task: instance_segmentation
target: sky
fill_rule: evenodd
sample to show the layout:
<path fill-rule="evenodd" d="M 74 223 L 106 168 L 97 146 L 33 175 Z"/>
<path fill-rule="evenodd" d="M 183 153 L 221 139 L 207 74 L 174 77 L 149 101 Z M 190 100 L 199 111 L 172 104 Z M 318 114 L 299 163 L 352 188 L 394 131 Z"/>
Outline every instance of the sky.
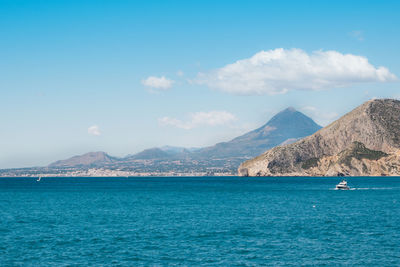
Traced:
<path fill-rule="evenodd" d="M 399 58 L 400 36 L 400 1 L 160 1 L 85 1 L 38 1 L 0 0 L 0 168 L 43 166 L 57 160 L 92 151 L 105 151 L 111 155 L 120 157 L 152 147 L 165 146 L 203 147 L 228 140 L 264 124 L 276 113 L 290 106 L 306 114 L 324 126 L 371 98 L 400 98 L 400 62 Z"/>

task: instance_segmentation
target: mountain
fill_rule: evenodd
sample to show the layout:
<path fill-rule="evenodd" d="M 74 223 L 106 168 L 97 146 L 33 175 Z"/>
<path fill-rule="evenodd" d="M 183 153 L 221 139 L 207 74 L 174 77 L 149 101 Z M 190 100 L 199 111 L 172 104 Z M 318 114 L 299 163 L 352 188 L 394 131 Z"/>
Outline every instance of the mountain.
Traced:
<path fill-rule="evenodd" d="M 192 147 L 190 148 L 171 146 L 161 146 L 163 147 L 158 147 L 147 149 L 144 150 L 135 154 L 129 155 L 124 158 L 129 159 L 159 159 L 171 157 L 182 154 L 185 154 L 197 151 L 200 148 L 196 148 Z"/>
<path fill-rule="evenodd" d="M 225 158 L 240 157 L 249 158 L 254 157 L 262 153 L 271 148 L 286 142 L 292 142 L 298 139 L 312 134 L 322 128 L 313 121 L 313 120 L 302 113 L 290 107 L 278 113 L 265 124 L 261 127 L 236 138 L 228 142 L 219 143 L 213 146 L 200 149 L 196 154 L 201 157 L 208 158 Z"/>
<path fill-rule="evenodd" d="M 219 143 L 213 146 L 202 148 L 187 148 L 181 147 L 165 146 L 158 148 L 153 148 L 144 150 L 136 154 L 127 156 L 125 159 L 171 159 L 190 158 L 194 160 L 227 159 L 234 159 L 239 158 L 238 165 L 241 161 L 258 155 L 273 147 L 283 143 L 292 143 L 303 137 L 310 135 L 322 128 L 310 118 L 291 107 L 278 113 L 265 124 L 261 127 L 235 138 L 231 141 Z"/>
<path fill-rule="evenodd" d="M 127 157 L 124 159 L 163 159 L 168 158 L 171 154 L 159 148 L 153 148 L 149 149 L 146 149 L 141 152 L 138 153 Z"/>
<path fill-rule="evenodd" d="M 241 164 L 238 170 L 240 176 L 320 176 L 365 175 L 400 175 L 400 101 L 389 99 L 380 99 L 368 101 L 316 133 L 291 144 L 275 147 L 256 157 Z"/>
<path fill-rule="evenodd" d="M 191 147 L 187 148 L 183 147 L 169 146 L 162 146 L 164 147 L 160 147 L 160 149 L 170 154 L 176 154 L 184 152 L 194 152 L 199 150 L 201 148 Z"/>
<path fill-rule="evenodd" d="M 84 168 L 99 167 L 109 169 L 115 169 L 139 172 L 157 172 L 161 170 L 165 172 L 202 172 L 213 173 L 214 171 L 223 172 L 233 172 L 238 168 L 239 164 L 245 160 L 260 154 L 271 148 L 284 143 L 292 143 L 299 139 L 312 134 L 321 128 L 310 118 L 293 108 L 287 108 L 274 116 L 263 126 L 238 137 L 230 141 L 216 144 L 216 145 L 204 148 L 187 148 L 167 146 L 147 149 L 133 155 L 129 155 L 122 158 L 115 158 L 110 156 L 103 152 L 94 152 L 70 158 L 70 159 L 58 161 L 49 165 L 50 168 L 58 168 L 71 167 Z"/>
<path fill-rule="evenodd" d="M 68 159 L 64 160 L 60 160 L 50 164 L 48 167 L 54 168 L 55 167 L 67 167 L 88 166 L 93 165 L 100 166 L 109 163 L 117 161 L 117 159 L 113 157 L 110 156 L 104 152 L 90 152 L 85 154 L 77 156 L 74 156 Z"/>

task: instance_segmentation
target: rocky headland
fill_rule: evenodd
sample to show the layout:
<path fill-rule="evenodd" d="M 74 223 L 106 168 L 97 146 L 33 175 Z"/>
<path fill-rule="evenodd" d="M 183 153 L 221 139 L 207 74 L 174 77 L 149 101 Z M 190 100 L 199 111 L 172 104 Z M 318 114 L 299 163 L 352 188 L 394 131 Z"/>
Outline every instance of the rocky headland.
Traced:
<path fill-rule="evenodd" d="M 241 164 L 238 170 L 240 176 L 396 176 L 400 175 L 400 101 L 391 99 L 378 99 L 368 101 L 329 125 L 323 128 L 312 135 L 304 138 L 294 143 L 275 147 L 256 157 Z"/>

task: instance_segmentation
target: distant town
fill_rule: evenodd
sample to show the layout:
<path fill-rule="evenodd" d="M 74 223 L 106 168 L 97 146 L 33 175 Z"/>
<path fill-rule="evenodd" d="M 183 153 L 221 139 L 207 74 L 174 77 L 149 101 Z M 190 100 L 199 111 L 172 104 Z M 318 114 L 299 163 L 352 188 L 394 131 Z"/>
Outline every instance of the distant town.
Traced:
<path fill-rule="evenodd" d="M 176 176 L 235 176 L 237 172 L 236 170 L 213 169 L 211 168 L 207 171 L 180 171 L 182 172 L 174 171 L 130 171 L 118 169 L 94 168 L 83 169 L 71 168 L 64 168 L 60 169 L 56 168 L 43 168 L 40 167 L 36 168 L 7 169 L 0 170 L 0 177 L 128 177 L 163 176 L 167 177 Z"/>

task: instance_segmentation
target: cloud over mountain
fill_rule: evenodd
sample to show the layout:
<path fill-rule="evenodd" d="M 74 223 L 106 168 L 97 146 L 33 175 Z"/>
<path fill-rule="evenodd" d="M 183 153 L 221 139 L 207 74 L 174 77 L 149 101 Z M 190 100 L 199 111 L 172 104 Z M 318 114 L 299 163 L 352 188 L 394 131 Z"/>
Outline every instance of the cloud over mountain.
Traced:
<path fill-rule="evenodd" d="M 99 127 L 96 125 L 92 125 L 94 126 L 90 126 L 88 129 L 88 134 L 91 135 L 96 136 L 100 136 L 101 134 Z"/>
<path fill-rule="evenodd" d="M 184 121 L 175 118 L 167 117 L 160 118 L 159 121 L 160 125 L 167 126 L 172 126 L 188 130 L 201 126 L 217 126 L 226 125 L 236 120 L 236 117 L 232 114 L 226 111 L 212 111 L 208 112 L 199 112 L 191 113 L 188 120 Z"/>
<path fill-rule="evenodd" d="M 262 51 L 257 53 L 250 58 L 239 60 L 233 63 L 212 71 L 198 74 L 196 82 L 212 88 L 235 94 L 243 94 L 247 95 L 256 94 L 280 94 L 285 93 L 291 90 L 320 90 L 348 86 L 359 83 L 382 82 L 387 82 L 397 80 L 397 77 L 393 74 L 385 67 L 376 67 L 369 63 L 366 57 L 350 54 L 345 54 L 335 51 L 316 51 L 308 53 L 300 49 L 287 49 L 279 48 L 274 50 Z"/>

